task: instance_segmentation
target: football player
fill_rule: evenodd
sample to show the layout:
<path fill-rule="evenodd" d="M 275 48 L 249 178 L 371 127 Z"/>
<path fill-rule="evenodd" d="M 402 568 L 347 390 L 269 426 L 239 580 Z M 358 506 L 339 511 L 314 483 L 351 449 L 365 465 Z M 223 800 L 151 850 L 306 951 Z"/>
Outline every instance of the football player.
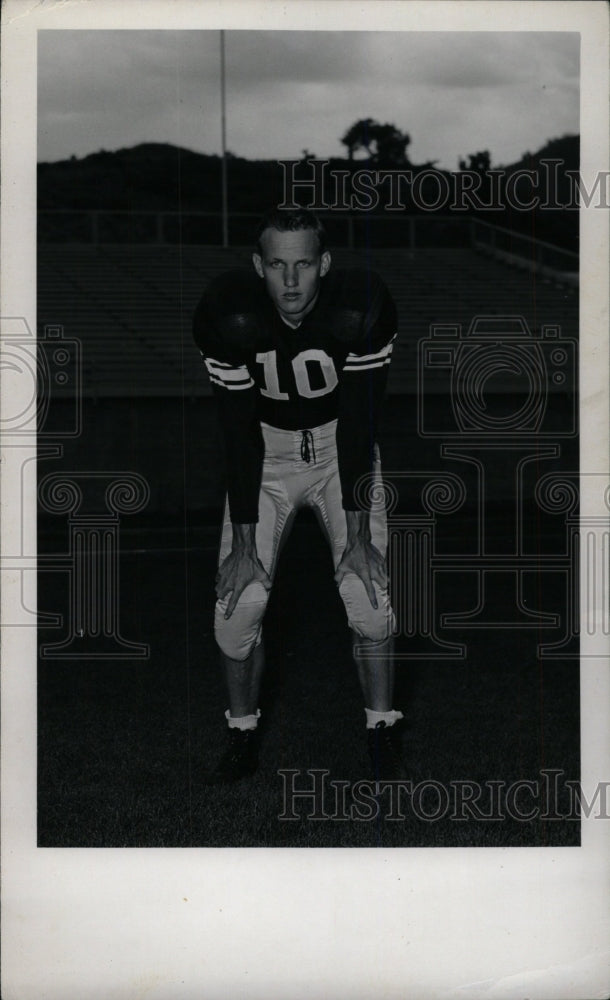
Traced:
<path fill-rule="evenodd" d="M 226 272 L 210 282 L 197 308 L 192 328 L 216 397 L 227 460 L 228 491 L 216 579 L 215 636 L 221 652 L 229 698 L 227 749 L 206 779 L 210 783 L 234 781 L 254 773 L 258 762 L 259 689 L 264 665 L 262 623 L 281 547 L 299 507 L 312 507 L 331 548 L 336 580 L 354 639 L 354 656 L 364 700 L 369 747 L 375 780 L 400 778 L 403 774 L 392 727 L 403 715 L 393 709 L 393 616 L 387 584 L 385 509 L 374 501 L 380 476 L 376 431 L 397 326 L 395 305 L 381 278 L 371 270 L 333 270 L 322 224 L 314 213 L 303 209 L 293 211 L 273 210 L 260 223 L 252 270 Z"/>

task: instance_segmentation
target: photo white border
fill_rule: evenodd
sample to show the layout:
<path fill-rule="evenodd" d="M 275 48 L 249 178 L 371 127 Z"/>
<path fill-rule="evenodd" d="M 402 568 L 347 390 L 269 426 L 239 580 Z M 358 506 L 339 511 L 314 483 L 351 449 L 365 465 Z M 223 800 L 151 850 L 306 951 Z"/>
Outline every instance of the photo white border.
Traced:
<path fill-rule="evenodd" d="M 79 1000 L 217 998 L 419 998 L 579 998 L 608 995 L 608 900 L 610 896 L 610 820 L 583 820 L 581 848 L 431 849 L 36 849 L 36 633 L 31 628 L 5 627 L 2 637 L 2 704 L 3 1000 Z M 7 0 L 2 10 L 2 184 L 0 315 L 25 317 L 32 331 L 36 330 L 36 32 L 40 29 L 159 29 L 346 30 L 437 31 L 577 31 L 581 33 L 581 170 L 586 182 L 608 166 L 608 6 L 599 0 L 464 2 L 317 0 L 203 3 L 186 0 L 74 0 L 70 2 Z M 608 283 L 609 211 L 592 208 L 581 210 L 581 472 L 608 472 Z M 608 637 L 584 634 L 581 673 L 582 783 L 588 798 L 597 782 L 610 779 Z M 2 461 L 3 552 L 14 552 L 22 518 L 35 519 L 35 496 L 19 511 L 19 465 L 8 447 Z M 15 621 L 19 611 L 20 578 L 3 573 L 2 620 Z M 598 497 L 583 491 L 582 515 L 608 516 Z"/>

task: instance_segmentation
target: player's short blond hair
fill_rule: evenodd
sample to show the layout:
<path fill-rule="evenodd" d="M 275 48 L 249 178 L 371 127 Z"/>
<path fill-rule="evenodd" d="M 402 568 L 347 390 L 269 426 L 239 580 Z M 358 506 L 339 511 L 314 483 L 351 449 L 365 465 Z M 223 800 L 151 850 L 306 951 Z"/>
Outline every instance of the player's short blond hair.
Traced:
<path fill-rule="evenodd" d="M 258 253 L 262 253 L 261 238 L 266 229 L 274 229 L 280 232 L 289 232 L 305 230 L 312 230 L 317 235 L 320 255 L 326 248 L 326 231 L 323 224 L 316 214 L 311 210 L 300 207 L 296 209 L 287 209 L 273 208 L 264 215 L 260 221 L 256 233 L 256 249 Z"/>

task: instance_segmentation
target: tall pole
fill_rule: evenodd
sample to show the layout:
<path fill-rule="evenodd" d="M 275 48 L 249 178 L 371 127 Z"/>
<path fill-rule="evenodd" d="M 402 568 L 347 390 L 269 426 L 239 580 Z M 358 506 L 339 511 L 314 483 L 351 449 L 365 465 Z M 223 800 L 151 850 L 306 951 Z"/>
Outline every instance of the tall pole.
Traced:
<path fill-rule="evenodd" d="M 222 156 L 222 231 L 223 247 L 227 248 L 229 244 L 228 237 L 228 200 L 227 177 L 226 138 L 226 96 L 225 73 L 225 47 L 224 30 L 220 30 L 220 37 L 221 101 L 221 134 Z"/>

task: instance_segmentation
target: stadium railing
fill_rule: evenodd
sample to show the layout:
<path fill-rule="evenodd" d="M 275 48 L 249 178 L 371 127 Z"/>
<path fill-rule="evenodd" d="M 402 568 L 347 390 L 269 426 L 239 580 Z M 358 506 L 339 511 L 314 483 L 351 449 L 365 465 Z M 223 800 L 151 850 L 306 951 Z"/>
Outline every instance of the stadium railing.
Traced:
<path fill-rule="evenodd" d="M 534 239 L 509 229 L 485 222 L 478 219 L 470 219 L 472 247 L 508 264 L 519 268 L 531 270 L 553 279 L 576 286 L 578 282 L 579 258 L 578 254 L 542 240 Z"/>
<path fill-rule="evenodd" d="M 576 285 L 578 281 L 578 254 L 555 245 L 472 217 L 436 214 L 424 215 L 355 214 L 338 212 L 320 213 L 333 246 L 359 250 L 372 247 L 389 249 L 395 247 L 408 250 L 469 247 L 513 266 L 541 272 L 550 278 Z M 133 211 L 44 209 L 38 212 L 38 243 L 88 244 L 187 245 L 221 246 L 223 242 L 223 219 L 222 212 L 137 210 Z M 231 247 L 249 246 L 259 213 L 237 212 L 229 215 L 228 236 Z"/>

